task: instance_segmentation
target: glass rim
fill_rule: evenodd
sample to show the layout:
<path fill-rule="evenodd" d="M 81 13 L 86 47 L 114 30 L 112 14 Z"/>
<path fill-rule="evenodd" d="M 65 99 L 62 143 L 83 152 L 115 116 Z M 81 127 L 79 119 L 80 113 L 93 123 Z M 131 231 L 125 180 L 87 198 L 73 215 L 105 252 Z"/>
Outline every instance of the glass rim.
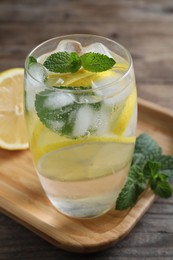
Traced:
<path fill-rule="evenodd" d="M 35 51 L 43 46 L 48 43 L 56 39 L 61 39 L 69 37 L 69 38 L 72 37 L 96 37 L 107 41 L 112 43 L 116 45 L 127 55 L 128 61 L 128 67 L 124 74 L 120 77 L 121 78 L 116 79 L 110 83 L 104 85 L 96 88 L 98 89 L 96 90 L 103 90 L 108 88 L 114 84 L 119 84 L 122 80 L 126 78 L 130 72 L 132 68 L 133 64 L 132 58 L 130 52 L 121 44 L 113 40 L 103 36 L 91 34 L 66 34 L 68 35 L 63 35 L 51 38 L 41 43 L 31 50 L 27 56 L 24 63 L 25 67 L 25 69 L 31 78 L 35 80 L 38 83 L 44 84 L 44 87 L 49 90 L 51 89 L 52 90 L 60 92 L 73 93 L 85 93 L 90 92 L 94 89 L 59 89 L 51 86 L 47 86 L 42 82 L 35 78 L 29 71 L 27 64 L 29 56 L 33 56 L 32 55 Z M 124 86 L 123 89 L 120 90 L 120 92 L 127 87 L 128 86 Z"/>

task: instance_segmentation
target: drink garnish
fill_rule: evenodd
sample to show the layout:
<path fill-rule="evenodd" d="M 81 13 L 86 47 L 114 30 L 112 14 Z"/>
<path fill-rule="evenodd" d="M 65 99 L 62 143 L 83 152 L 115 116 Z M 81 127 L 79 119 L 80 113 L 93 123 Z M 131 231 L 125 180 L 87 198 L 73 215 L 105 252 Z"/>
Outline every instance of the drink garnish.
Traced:
<path fill-rule="evenodd" d="M 172 196 L 173 192 L 170 182 L 173 178 L 173 155 L 163 155 L 161 148 L 151 137 L 144 133 L 137 138 L 132 163 L 127 180 L 125 185 L 120 193 L 116 202 L 116 210 L 125 210 L 134 205 L 141 194 L 149 186 L 153 192 L 158 196 L 162 198 L 168 198 Z"/>
<path fill-rule="evenodd" d="M 80 69 L 81 65 L 81 60 L 78 54 L 75 52 L 67 53 L 69 52 L 58 52 L 51 54 L 46 60 L 43 65 L 50 71 L 52 72 L 61 73 L 66 73 L 70 72 L 72 73 L 76 72 Z"/>
<path fill-rule="evenodd" d="M 116 63 L 116 61 L 112 58 L 111 58 L 106 55 L 98 53 L 94 53 L 91 52 L 84 54 L 80 57 L 82 65 L 84 69 L 93 72 L 101 72 L 106 71 L 112 68 Z"/>
<path fill-rule="evenodd" d="M 81 67 L 82 66 L 85 70 L 93 72 L 102 72 L 111 69 L 115 64 L 116 63 L 114 59 L 109 57 L 106 55 L 98 53 L 94 53 L 90 52 L 79 56 L 78 53 L 74 52 L 70 53 L 66 52 L 57 52 L 50 55 L 43 64 L 49 71 L 59 73 L 65 73 L 69 72 L 73 73 L 78 71 Z"/>
<path fill-rule="evenodd" d="M 86 88 L 83 86 L 60 86 L 52 86 L 52 89 L 46 90 L 36 94 L 35 107 L 38 116 L 43 124 L 51 130 L 65 136 L 69 137 L 73 137 L 72 134 L 78 110 L 83 106 L 87 107 L 94 112 L 95 111 L 101 111 L 101 101 L 91 102 L 79 102 L 77 101 L 82 100 L 81 95 L 84 101 L 86 96 L 96 96 L 90 85 Z M 106 71 L 112 68 L 116 62 L 115 63 L 114 59 L 102 54 L 89 52 L 79 56 L 77 52 L 57 52 L 52 54 L 47 58 L 43 64 L 45 68 L 52 72 L 59 73 L 74 73 L 81 69 L 81 67 L 86 70 L 93 72 L 101 72 Z M 36 58 L 32 56 L 29 57 L 28 65 L 29 67 L 37 62 Z M 75 95 L 70 93 L 63 93 L 56 91 L 57 89 L 64 90 L 75 90 Z M 86 132 L 91 131 L 93 134 L 96 130 L 95 127 L 89 126 Z M 50 100 L 50 104 L 47 106 L 47 101 L 45 100 Z M 61 104 L 61 100 L 65 100 L 65 104 Z M 79 90 L 84 90 L 87 89 L 85 93 Z M 51 98 L 53 103 L 51 108 Z"/>

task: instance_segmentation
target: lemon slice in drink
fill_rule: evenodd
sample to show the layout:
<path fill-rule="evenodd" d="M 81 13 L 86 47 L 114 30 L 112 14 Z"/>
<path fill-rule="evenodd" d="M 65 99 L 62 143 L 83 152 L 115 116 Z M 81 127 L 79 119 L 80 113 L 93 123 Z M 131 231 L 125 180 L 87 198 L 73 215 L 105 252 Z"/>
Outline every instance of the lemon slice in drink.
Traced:
<path fill-rule="evenodd" d="M 131 93 L 128 97 L 125 103 L 125 105 L 116 122 L 114 126 L 113 127 L 112 132 L 117 135 L 120 136 L 122 136 L 126 130 L 131 119 L 133 114 L 136 103 L 136 89 L 134 86 Z"/>
<path fill-rule="evenodd" d="M 35 161 L 38 166 L 39 172 L 44 176 L 51 179 L 55 179 L 63 181 L 71 181 L 96 178 L 110 174 L 119 170 L 126 166 L 130 163 L 133 152 L 135 140 L 135 137 L 94 136 L 90 136 L 85 138 L 71 139 L 58 135 L 48 130 L 39 120 L 36 126 L 36 131 L 34 131 L 31 142 L 31 148 Z"/>
<path fill-rule="evenodd" d="M 62 86 L 72 86 L 79 87 L 83 86 L 84 87 L 90 87 L 93 81 L 95 82 L 104 79 L 104 78 L 113 77 L 115 76 L 115 72 L 114 72 L 110 70 L 102 72 L 96 73 L 87 71 L 83 69 L 81 69 L 75 73 L 71 74 L 72 73 L 51 74 L 48 77 L 48 79 L 47 84 L 53 86 L 51 85 L 57 86 L 61 85 Z"/>
<path fill-rule="evenodd" d="M 0 74 L 0 147 L 7 149 L 13 150 L 20 149 L 24 149 L 28 148 L 28 141 L 25 122 L 24 118 L 23 103 L 23 84 L 24 70 L 20 68 L 16 68 L 5 71 Z"/>
<path fill-rule="evenodd" d="M 46 153 L 39 159 L 38 164 L 38 169 L 40 174 L 46 177 L 54 180 L 67 181 L 77 181 L 96 178 L 108 175 L 119 171 L 130 165 L 134 147 L 134 138 L 124 138 L 124 141 L 122 138 L 106 137 L 91 137 L 86 140 L 82 140 L 78 139 L 60 143 L 45 148 Z M 52 149 L 52 151 L 47 151 Z"/>
<path fill-rule="evenodd" d="M 134 136 L 130 137 L 116 137 L 112 135 L 108 136 L 88 136 L 76 139 L 74 139 L 66 138 L 65 136 L 61 136 L 51 131 L 47 128 L 38 120 L 36 124 L 35 123 L 35 128 L 32 135 L 30 145 L 35 161 L 38 162 L 38 161 L 41 157 L 47 153 L 66 147 L 70 147 L 75 145 L 79 145 L 89 143 L 119 143 L 130 144 L 134 144 L 136 139 Z"/>

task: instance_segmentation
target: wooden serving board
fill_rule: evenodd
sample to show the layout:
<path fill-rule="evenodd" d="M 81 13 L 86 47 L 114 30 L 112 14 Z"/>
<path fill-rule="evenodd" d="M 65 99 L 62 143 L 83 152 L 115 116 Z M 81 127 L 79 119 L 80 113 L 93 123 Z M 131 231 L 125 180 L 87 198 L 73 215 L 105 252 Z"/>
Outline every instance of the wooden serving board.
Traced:
<path fill-rule="evenodd" d="M 128 234 L 154 201 L 155 197 L 150 190 L 144 192 L 134 207 L 125 211 L 119 211 L 111 210 L 105 215 L 96 219 L 84 220 L 71 219 L 58 212 L 49 202 L 39 182 L 32 163 L 31 155 L 29 151 L 9 151 L 0 149 L 0 203 L 1 211 L 22 224 L 48 241 L 58 247 L 69 251 L 86 253 L 99 251 L 115 244 Z M 165 153 L 173 154 L 173 114 L 171 111 L 164 109 L 146 101 L 139 99 L 139 107 L 138 134 L 142 132 L 146 132 L 154 138 L 162 147 Z"/>

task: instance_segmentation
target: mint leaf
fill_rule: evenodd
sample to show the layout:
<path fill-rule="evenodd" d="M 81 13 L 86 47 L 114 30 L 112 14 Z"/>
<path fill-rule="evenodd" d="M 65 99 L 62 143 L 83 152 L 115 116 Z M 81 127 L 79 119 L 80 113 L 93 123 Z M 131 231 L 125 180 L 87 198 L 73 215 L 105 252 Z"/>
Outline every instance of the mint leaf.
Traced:
<path fill-rule="evenodd" d="M 58 52 L 50 55 L 46 60 L 43 65 L 50 71 L 60 73 L 65 73 L 69 72 L 73 73 L 79 70 L 81 66 L 81 62 L 80 58 L 77 53 L 73 52 L 72 53 L 64 52 Z"/>
<path fill-rule="evenodd" d="M 68 92 L 58 91 L 58 87 L 51 90 L 47 90 L 40 92 L 36 95 L 35 104 L 35 108 L 38 116 L 40 120 L 46 127 L 52 131 L 71 138 L 76 138 L 81 136 L 85 136 L 89 132 L 95 133 L 97 130 L 97 126 L 93 127 L 89 124 L 87 129 L 82 133 L 78 136 L 75 136 L 73 132 L 79 109 L 85 106 L 85 110 L 87 113 L 87 109 L 92 108 L 94 113 L 96 110 L 98 114 L 101 113 L 101 108 L 102 102 L 91 103 L 81 102 L 81 98 L 83 94 L 79 92 L 74 94 Z M 71 87 L 60 86 L 59 89 L 61 90 L 71 88 Z M 88 93 L 88 95 L 95 95 L 93 91 Z"/>
<path fill-rule="evenodd" d="M 116 209 L 119 210 L 124 210 L 134 205 L 134 204 L 137 200 L 139 196 L 146 188 L 146 181 L 139 167 L 135 165 L 133 166 L 132 166 L 129 172 L 128 178 L 126 183 L 119 195 L 116 202 Z"/>
<path fill-rule="evenodd" d="M 112 68 L 115 64 L 116 63 L 114 59 L 102 54 L 98 53 L 94 53 L 90 52 L 83 55 L 79 57 L 79 55 L 75 52 L 70 53 L 66 52 L 58 52 L 50 55 L 46 60 L 43 65 L 50 71 L 60 73 L 65 73 L 69 72 L 73 73 L 78 71 L 82 65 L 84 69 L 85 69 L 92 72 L 100 72 L 108 70 Z"/>
<path fill-rule="evenodd" d="M 161 165 L 160 170 L 164 175 L 166 175 L 169 180 L 173 179 L 173 156 L 171 155 L 163 155 L 161 156 L 159 161 Z"/>
<path fill-rule="evenodd" d="M 82 65 L 84 69 L 92 72 L 100 72 L 108 70 L 112 68 L 115 64 L 116 63 L 114 59 L 107 56 L 99 53 L 94 53 L 90 52 L 81 56 L 80 58 L 82 62 Z"/>
<path fill-rule="evenodd" d="M 135 153 L 133 154 L 132 165 L 136 165 L 140 167 L 141 168 L 143 168 L 144 165 L 146 160 L 144 155 L 140 153 Z"/>
<path fill-rule="evenodd" d="M 81 65 L 81 60 L 77 53 L 74 52 L 70 53 L 70 54 L 72 62 L 70 68 L 70 72 L 74 73 L 75 72 L 76 72 L 80 69 Z"/>
<path fill-rule="evenodd" d="M 137 161 L 134 163 L 141 166 L 141 168 L 142 168 L 148 160 L 153 161 L 158 161 L 160 157 L 162 152 L 161 148 L 157 143 L 156 141 L 155 141 L 149 136 L 145 133 L 142 134 L 137 137 L 135 147 L 134 157 L 136 156 L 136 159 L 138 156 L 138 161 Z M 140 153 L 143 156 L 139 156 Z M 139 155 L 136 155 L 137 153 Z"/>
<path fill-rule="evenodd" d="M 160 166 L 161 164 L 157 162 L 152 161 L 148 161 L 145 165 L 143 171 L 143 173 L 146 179 L 154 178 L 155 176 L 156 175 L 157 175 L 160 169 Z"/>
<path fill-rule="evenodd" d="M 29 56 L 28 61 L 28 67 L 29 67 L 35 63 L 37 63 L 37 59 L 33 56 Z"/>
<path fill-rule="evenodd" d="M 165 175 L 161 175 L 156 178 L 157 179 L 152 179 L 150 182 L 151 189 L 152 189 L 155 194 L 162 198 L 168 198 L 172 196 L 173 192 L 173 191 L 168 181 L 167 180 L 163 180 L 163 178 L 161 178 Z"/>
<path fill-rule="evenodd" d="M 73 129 L 74 123 L 76 116 L 77 110 L 79 109 L 79 105 L 78 104 L 74 102 L 74 98 L 73 95 L 69 95 L 68 93 L 59 93 L 54 90 L 46 90 L 36 94 L 35 104 L 35 108 L 38 116 L 40 120 L 46 127 L 55 132 L 58 132 L 63 135 L 71 135 L 71 133 Z"/>
<path fill-rule="evenodd" d="M 140 194 L 146 189 L 147 185 L 150 186 L 154 193 L 159 196 L 163 198 L 168 198 L 172 196 L 173 192 L 171 186 L 169 182 L 173 177 L 173 156 L 169 155 L 162 155 L 160 146 L 149 136 L 144 133 L 137 138 L 135 148 L 134 154 L 131 167 L 129 172 L 127 181 L 124 187 L 120 193 L 118 197 L 116 205 L 116 209 L 122 210 L 132 206 L 136 201 Z"/>
<path fill-rule="evenodd" d="M 160 162 L 156 162 L 148 161 L 145 166 L 143 170 L 143 175 L 144 173 L 145 178 L 149 180 L 149 184 L 154 193 L 159 196 L 163 198 L 168 198 L 172 196 L 172 189 L 167 179 L 168 179 L 167 175 L 161 172 L 161 168 L 164 168 L 164 165 L 163 166 Z M 163 160 L 165 163 L 166 166 L 169 160 Z M 164 158 L 164 156 L 160 157 L 163 158 Z M 169 163 L 168 164 L 169 166 Z"/>
<path fill-rule="evenodd" d="M 123 210 L 127 209 L 132 206 L 136 201 L 138 197 L 138 194 L 136 190 L 136 185 L 134 181 L 130 179 L 128 179 L 126 183 L 118 197 L 116 201 L 116 210 Z"/>

